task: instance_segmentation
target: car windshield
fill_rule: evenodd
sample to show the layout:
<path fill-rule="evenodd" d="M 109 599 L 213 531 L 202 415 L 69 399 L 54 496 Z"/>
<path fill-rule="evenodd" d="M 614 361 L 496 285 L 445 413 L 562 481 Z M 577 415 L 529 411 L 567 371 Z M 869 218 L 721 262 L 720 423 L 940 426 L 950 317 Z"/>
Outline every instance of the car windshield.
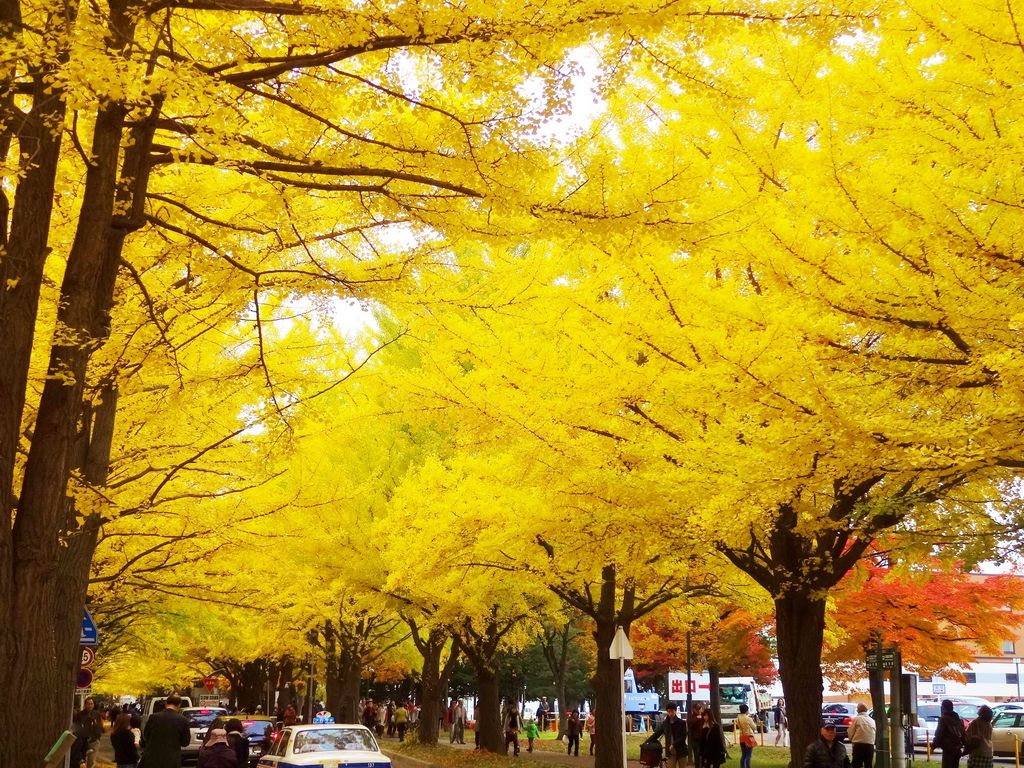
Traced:
<path fill-rule="evenodd" d="M 918 710 L 918 718 L 936 719 L 940 716 L 940 706 L 938 705 L 926 704 L 928 705 L 919 705 Z"/>
<path fill-rule="evenodd" d="M 273 722 L 269 721 L 243 721 L 243 726 L 247 735 L 265 736 L 268 731 L 272 730 L 273 726 Z"/>
<path fill-rule="evenodd" d="M 330 728 L 303 730 L 296 733 L 294 739 L 293 754 L 316 752 L 362 750 L 377 751 L 377 746 L 369 731 L 364 729 L 344 728 L 335 727 Z"/>
<path fill-rule="evenodd" d="M 973 719 L 977 717 L 979 708 L 979 705 L 969 704 L 960 704 L 954 705 L 954 709 L 962 718 Z"/>
<path fill-rule="evenodd" d="M 749 686 L 742 684 L 735 684 L 731 685 L 720 685 L 720 699 L 722 703 L 735 704 L 741 704 L 746 703 Z"/>
<path fill-rule="evenodd" d="M 196 709 L 192 710 L 186 709 L 181 712 L 186 718 L 190 727 L 206 727 L 213 723 L 213 721 L 224 714 L 223 710 L 211 709 Z"/>

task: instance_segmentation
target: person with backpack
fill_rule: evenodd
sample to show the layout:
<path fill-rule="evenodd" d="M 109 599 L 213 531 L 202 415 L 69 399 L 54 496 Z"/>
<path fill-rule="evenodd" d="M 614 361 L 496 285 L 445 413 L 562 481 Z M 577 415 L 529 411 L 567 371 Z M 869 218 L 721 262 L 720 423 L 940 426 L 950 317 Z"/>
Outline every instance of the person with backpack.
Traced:
<path fill-rule="evenodd" d="M 956 768 L 959 764 L 964 748 L 965 729 L 961 717 L 955 710 L 951 700 L 946 699 L 941 702 L 939 719 L 931 746 L 932 750 L 941 750 L 942 754 L 941 760 L 942 768 Z"/>
<path fill-rule="evenodd" d="M 505 753 L 508 754 L 508 749 L 510 744 L 514 746 L 514 756 L 519 756 L 520 752 L 519 732 L 522 726 L 522 719 L 515 701 L 510 699 L 503 719 L 503 727 L 505 738 Z"/>

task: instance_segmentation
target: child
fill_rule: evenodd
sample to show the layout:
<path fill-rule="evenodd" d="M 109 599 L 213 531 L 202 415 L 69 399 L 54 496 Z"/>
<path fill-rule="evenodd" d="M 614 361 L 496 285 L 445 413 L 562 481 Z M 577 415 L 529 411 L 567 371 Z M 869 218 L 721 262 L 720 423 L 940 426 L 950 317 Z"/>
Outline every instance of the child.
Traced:
<path fill-rule="evenodd" d="M 537 723 L 531 719 L 525 724 L 525 731 L 528 741 L 528 752 L 533 753 L 534 739 L 539 737 L 539 729 Z"/>

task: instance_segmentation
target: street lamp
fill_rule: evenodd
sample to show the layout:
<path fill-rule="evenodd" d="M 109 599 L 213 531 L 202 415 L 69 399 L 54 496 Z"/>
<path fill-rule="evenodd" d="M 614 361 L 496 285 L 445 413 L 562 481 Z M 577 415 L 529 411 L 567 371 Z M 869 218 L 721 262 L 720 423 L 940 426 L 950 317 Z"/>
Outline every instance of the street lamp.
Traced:
<path fill-rule="evenodd" d="M 1021 698 L 1021 692 L 1020 669 L 1020 657 L 1012 659 L 1015 666 L 1016 674 L 1015 676 L 1017 689 L 1017 699 L 1020 700 Z"/>
<path fill-rule="evenodd" d="M 627 636 L 621 627 L 617 627 L 616 633 L 609 650 L 610 659 L 618 659 L 620 668 L 619 681 L 619 686 L 622 715 L 622 768 L 627 768 L 626 739 L 627 730 L 624 682 L 624 660 L 633 658 L 633 650 Z"/>

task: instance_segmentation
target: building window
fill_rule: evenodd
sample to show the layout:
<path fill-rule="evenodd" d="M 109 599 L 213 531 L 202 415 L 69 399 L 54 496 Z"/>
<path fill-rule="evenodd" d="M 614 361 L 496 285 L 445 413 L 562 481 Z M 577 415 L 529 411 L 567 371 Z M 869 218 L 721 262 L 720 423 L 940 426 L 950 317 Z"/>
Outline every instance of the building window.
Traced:
<path fill-rule="evenodd" d="M 1013 655 L 1015 652 L 1015 644 L 1013 640 L 1004 640 L 1001 647 L 1002 649 L 1002 653 L 1008 655 Z"/>
<path fill-rule="evenodd" d="M 976 673 L 968 672 L 964 674 L 966 684 L 975 684 L 977 681 L 976 677 Z"/>
<path fill-rule="evenodd" d="M 1006 680 L 1006 684 L 1012 685 L 1016 685 L 1018 682 L 1018 675 L 1015 673 L 1009 673 L 1005 675 Z"/>
<path fill-rule="evenodd" d="M 932 682 L 932 676 L 928 675 L 920 675 L 919 678 L 919 682 L 923 682 L 928 683 Z"/>

